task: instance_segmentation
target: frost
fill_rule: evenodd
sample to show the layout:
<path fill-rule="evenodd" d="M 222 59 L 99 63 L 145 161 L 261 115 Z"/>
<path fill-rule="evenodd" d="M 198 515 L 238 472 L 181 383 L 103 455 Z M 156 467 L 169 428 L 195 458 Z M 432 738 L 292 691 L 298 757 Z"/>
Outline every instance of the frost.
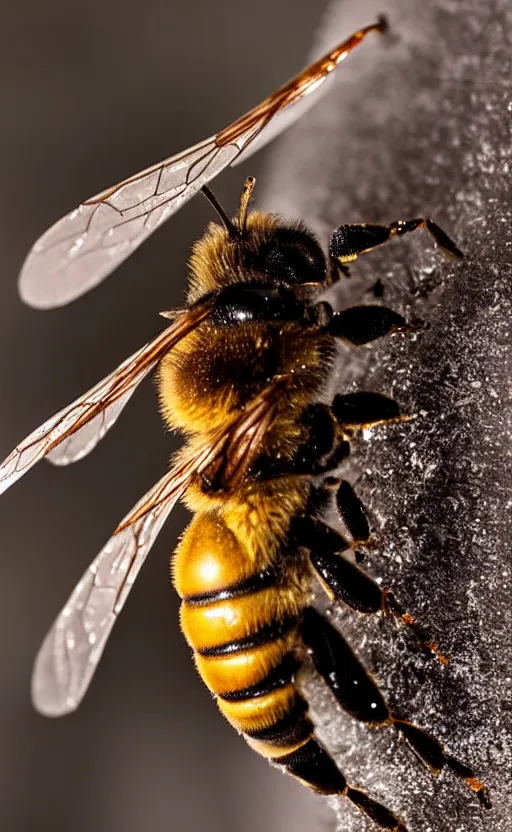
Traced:
<path fill-rule="evenodd" d="M 376 301 L 366 293 L 380 276 L 385 288 L 383 302 L 409 318 L 427 322 L 414 339 L 401 335 L 379 341 L 367 349 L 342 352 L 343 363 L 330 391 L 364 389 L 393 395 L 414 420 L 370 431 L 354 446 L 347 474 L 369 511 L 377 544 L 367 552 L 363 567 L 392 589 L 450 659 L 448 667 L 423 656 L 411 634 L 384 618 L 358 616 L 340 608 L 333 617 L 369 669 L 373 671 L 393 709 L 435 734 L 452 754 L 469 765 L 490 790 L 493 808 L 486 812 L 463 783 L 447 771 L 434 779 L 390 727 L 371 730 L 342 713 L 322 684 L 311 678 L 307 689 L 320 732 L 350 783 L 363 788 L 402 816 L 411 832 L 509 832 L 512 813 L 512 714 L 509 670 L 512 617 L 510 590 L 512 464 L 511 460 L 512 294 L 510 178 L 510 102 L 512 98 L 512 2 L 479 3 L 474 0 L 367 0 L 332 2 L 316 54 L 382 11 L 389 14 L 392 31 L 388 41 L 375 39 L 348 59 L 332 92 L 282 140 L 274 153 L 264 207 L 309 222 L 325 243 L 331 230 L 342 222 L 383 222 L 429 214 L 453 237 L 467 256 L 461 264 L 441 256 L 421 231 L 361 258 L 333 298 L 339 305 Z M 332 799 L 341 832 L 373 832 L 376 828 L 345 800 Z"/>

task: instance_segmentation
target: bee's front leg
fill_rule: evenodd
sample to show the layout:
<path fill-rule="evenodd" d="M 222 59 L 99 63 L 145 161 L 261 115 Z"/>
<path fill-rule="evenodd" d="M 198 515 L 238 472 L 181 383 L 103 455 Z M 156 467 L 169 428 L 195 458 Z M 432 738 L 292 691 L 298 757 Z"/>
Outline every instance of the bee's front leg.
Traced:
<path fill-rule="evenodd" d="M 435 241 L 448 255 L 459 258 L 463 258 L 463 253 L 442 229 L 428 217 L 420 217 L 415 219 L 394 221 L 388 225 L 383 225 L 363 223 L 341 225 L 332 233 L 329 244 L 329 252 L 331 261 L 343 267 L 357 259 L 362 254 L 370 251 L 394 237 L 402 236 L 422 227 L 426 229 Z"/>

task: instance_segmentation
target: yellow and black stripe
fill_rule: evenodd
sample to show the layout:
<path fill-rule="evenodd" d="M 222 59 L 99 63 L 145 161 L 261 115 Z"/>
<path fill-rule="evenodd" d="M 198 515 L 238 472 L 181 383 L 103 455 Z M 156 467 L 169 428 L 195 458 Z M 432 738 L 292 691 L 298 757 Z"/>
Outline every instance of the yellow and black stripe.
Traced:
<path fill-rule="evenodd" d="M 173 566 L 174 583 L 182 599 L 181 624 L 184 634 L 194 651 L 197 667 L 204 681 L 216 696 L 218 707 L 228 720 L 258 752 L 293 771 L 299 764 L 296 752 L 312 740 L 314 728 L 307 715 L 308 705 L 296 688 L 295 675 L 301 664 L 299 627 L 304 606 L 308 600 L 298 582 L 288 579 L 287 574 L 277 574 L 272 564 L 255 563 L 224 523 L 219 513 L 196 516 L 179 546 Z M 337 789 L 343 787 L 338 777 Z"/>
<path fill-rule="evenodd" d="M 405 828 L 394 814 L 359 790 L 349 786 L 332 757 L 315 737 L 314 726 L 308 716 L 308 705 L 297 688 L 295 676 L 302 663 L 308 626 L 317 614 L 309 608 L 309 593 L 304 591 L 305 582 L 297 579 L 298 558 L 294 570 L 276 569 L 276 564 L 285 560 L 285 554 L 255 558 L 227 526 L 220 511 L 196 514 L 180 544 L 173 562 L 173 580 L 181 599 L 181 627 L 193 650 L 197 667 L 205 683 L 215 695 L 218 707 L 231 724 L 241 733 L 252 748 L 311 788 L 320 793 L 345 795 L 383 829 L 406 832 Z"/>

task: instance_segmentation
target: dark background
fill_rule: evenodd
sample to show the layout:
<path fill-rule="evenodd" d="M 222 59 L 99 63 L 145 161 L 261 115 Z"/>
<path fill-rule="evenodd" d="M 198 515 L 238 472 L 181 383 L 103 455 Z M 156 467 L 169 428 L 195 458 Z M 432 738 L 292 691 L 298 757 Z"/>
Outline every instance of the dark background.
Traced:
<path fill-rule="evenodd" d="M 105 284 L 73 305 L 43 314 L 20 305 L 15 279 L 29 246 L 54 220 L 97 191 L 176 151 L 186 148 L 226 125 L 304 65 L 324 4 L 307 0 L 241 2 L 237 0 L 203 0 L 195 3 L 123 0 L 28 0 L 18 3 L 2 1 L 0 5 L 0 268 L 1 290 L 0 321 L 0 457 L 36 426 L 93 384 L 160 329 L 157 311 L 176 305 L 182 296 L 189 248 L 212 213 L 200 197 L 191 202 Z M 8 832 L 105 832 L 226 830 L 282 832 L 323 827 L 321 802 L 252 753 L 223 720 L 195 672 L 178 627 L 178 602 L 169 585 L 167 559 L 187 518 L 179 508 L 160 537 L 118 624 L 92 687 L 78 713 L 59 720 L 46 720 L 32 711 L 28 695 L 32 660 L 47 629 L 82 572 L 130 506 L 160 477 L 177 440 L 164 434 L 158 417 L 154 386 L 146 383 L 96 453 L 66 470 L 41 464 L 0 501 L 1 557 L 0 643 L 2 675 L 1 702 L 0 824 Z M 215 190 L 230 212 L 244 175 L 261 172 L 263 155 L 220 177 Z"/>

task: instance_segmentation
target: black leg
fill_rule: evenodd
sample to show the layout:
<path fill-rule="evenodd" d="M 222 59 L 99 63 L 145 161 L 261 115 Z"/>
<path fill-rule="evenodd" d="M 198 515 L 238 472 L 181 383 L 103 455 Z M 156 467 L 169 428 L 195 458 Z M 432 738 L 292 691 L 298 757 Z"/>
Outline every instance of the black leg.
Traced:
<path fill-rule="evenodd" d="M 429 218 L 416 218 L 409 220 L 399 220 L 388 225 L 360 224 L 349 224 L 340 226 L 331 235 L 329 246 L 330 257 L 344 265 L 353 261 L 361 254 L 369 251 L 396 236 L 402 236 L 423 226 L 431 235 L 437 244 L 449 255 L 459 258 L 464 255 L 456 245 L 440 227 Z"/>
<path fill-rule="evenodd" d="M 314 668 L 325 681 L 342 707 L 355 718 L 368 723 L 381 725 L 392 724 L 399 731 L 423 762 L 436 775 L 446 766 L 465 781 L 476 794 L 484 806 L 490 806 L 487 790 L 474 776 L 471 770 L 448 754 L 437 740 L 421 728 L 396 717 L 389 709 L 378 687 L 338 631 L 315 608 L 307 608 L 304 613 L 301 628 L 302 638 L 311 655 Z"/>
<path fill-rule="evenodd" d="M 303 413 L 302 422 L 307 426 L 309 434 L 307 441 L 300 447 L 292 463 L 295 473 L 309 473 L 316 475 L 334 470 L 349 454 L 349 441 L 352 431 L 379 424 L 383 422 L 409 420 L 409 416 L 402 416 L 397 403 L 389 397 L 369 392 L 360 392 L 355 394 L 336 395 L 331 406 L 320 403 L 311 404 Z M 351 501 L 351 509 L 353 514 L 362 512 L 362 504 L 357 510 L 354 503 L 357 499 L 354 494 Z M 350 500 L 347 483 L 343 497 Z M 355 538 L 360 539 L 360 534 L 353 534 Z"/>
<path fill-rule="evenodd" d="M 331 406 L 321 403 L 315 403 L 306 408 L 302 416 L 302 423 L 306 429 L 307 439 L 298 448 L 293 458 L 284 462 L 267 456 L 260 457 L 252 464 L 252 476 L 262 479 L 267 479 L 292 474 L 309 474 L 315 476 L 335 470 L 349 454 L 349 441 L 352 431 L 387 421 L 397 420 L 405 420 L 411 417 L 401 416 L 397 403 L 388 397 L 373 393 L 363 392 L 336 396 Z"/>
<path fill-rule="evenodd" d="M 302 522 L 294 523 L 295 540 L 298 544 L 309 550 L 311 563 L 331 600 L 343 602 L 358 612 L 369 614 L 387 610 L 386 601 L 386 592 L 374 581 L 353 563 L 344 557 L 341 553 L 351 548 L 351 544 L 344 539 L 341 535 L 319 519 L 304 518 Z"/>
<path fill-rule="evenodd" d="M 348 788 L 346 794 L 348 798 L 382 828 L 392 830 L 396 832 L 407 832 L 406 828 L 400 820 L 382 805 L 372 800 L 363 792 L 359 790 Z"/>
<path fill-rule="evenodd" d="M 276 759 L 275 763 L 304 782 L 316 791 L 323 794 L 335 794 L 347 797 L 364 813 L 375 822 L 380 829 L 391 830 L 395 832 L 407 832 L 406 828 L 400 819 L 384 806 L 370 798 L 364 791 L 350 787 L 331 756 L 326 750 L 315 738 L 311 738 L 307 743 L 291 753 Z"/>
<path fill-rule="evenodd" d="M 355 718 L 364 722 L 380 724 L 389 721 L 391 717 L 385 701 L 376 684 L 370 677 L 340 633 L 314 608 L 307 608 L 304 613 L 301 628 L 301 634 L 305 645 L 310 650 L 314 668 L 327 683 L 342 707 Z"/>
<path fill-rule="evenodd" d="M 346 780 L 330 755 L 315 738 L 311 738 L 309 741 L 293 752 L 275 759 L 276 764 L 285 768 L 287 772 L 303 781 L 316 791 L 325 794 L 344 794 L 347 787 Z"/>
<path fill-rule="evenodd" d="M 399 407 L 393 399 L 376 393 L 362 392 L 336 396 L 331 406 L 323 403 L 314 403 L 305 409 L 301 420 L 307 431 L 307 440 L 298 448 L 294 458 L 284 463 L 280 460 L 261 458 L 254 463 L 252 471 L 255 476 L 266 478 L 285 475 L 289 473 L 319 475 L 335 470 L 349 454 L 349 441 L 352 431 L 384 422 L 409 419 L 410 417 L 400 415 Z M 352 500 L 353 512 L 355 498 L 355 494 Z"/>
<path fill-rule="evenodd" d="M 370 542 L 370 532 L 369 523 L 362 503 L 355 493 L 351 485 L 346 481 L 334 476 L 327 476 L 320 485 L 313 489 L 310 498 L 307 513 L 315 518 L 320 518 L 327 511 L 333 508 L 335 502 L 340 518 L 344 523 L 352 538 L 351 547 L 359 543 L 366 544 Z"/>
<path fill-rule="evenodd" d="M 391 398 L 379 394 L 368 392 L 361 392 L 353 394 L 337 395 L 332 404 L 332 410 L 338 422 L 341 427 L 355 427 L 362 428 L 370 425 L 402 418 L 398 404 Z"/>
<path fill-rule="evenodd" d="M 362 503 L 355 493 L 351 485 L 346 481 L 342 480 L 339 485 L 336 491 L 336 502 L 338 511 L 353 539 L 353 543 L 364 543 L 369 541 L 370 537 L 370 530 L 368 520 Z"/>
<path fill-rule="evenodd" d="M 349 308 L 333 314 L 326 328 L 326 332 L 334 337 L 341 338 L 357 346 L 363 345 L 392 332 L 403 331 L 410 329 L 402 316 L 385 306 L 364 305 Z"/>
<path fill-rule="evenodd" d="M 373 614 L 380 612 L 393 615 L 402 625 L 406 625 L 415 635 L 421 647 L 428 653 L 433 655 L 444 664 L 448 664 L 448 660 L 440 651 L 427 632 L 416 620 L 397 600 L 390 590 L 381 586 L 351 561 L 344 557 L 342 553 L 353 548 L 354 543 L 347 540 L 318 517 L 307 516 L 293 519 L 290 533 L 293 544 L 308 549 L 311 564 L 331 601 L 340 601 L 356 611 L 366 614 Z M 325 506 L 326 495 L 333 494 L 321 487 L 313 492 L 309 509 L 314 512 Z"/>

